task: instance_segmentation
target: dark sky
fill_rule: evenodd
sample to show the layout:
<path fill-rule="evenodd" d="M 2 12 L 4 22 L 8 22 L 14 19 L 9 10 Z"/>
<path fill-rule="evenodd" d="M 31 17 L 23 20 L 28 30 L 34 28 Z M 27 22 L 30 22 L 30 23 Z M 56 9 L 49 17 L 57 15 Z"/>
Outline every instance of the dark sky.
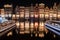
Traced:
<path fill-rule="evenodd" d="M 42 3 L 43 3 L 50 7 L 55 3 L 53 2 L 60 3 L 60 0 L 0 0 L 0 8 L 3 7 L 4 4 L 13 4 L 14 8 L 16 5 L 20 5 L 23 6 L 21 5 L 26 6 L 30 6 L 30 4 Z"/>

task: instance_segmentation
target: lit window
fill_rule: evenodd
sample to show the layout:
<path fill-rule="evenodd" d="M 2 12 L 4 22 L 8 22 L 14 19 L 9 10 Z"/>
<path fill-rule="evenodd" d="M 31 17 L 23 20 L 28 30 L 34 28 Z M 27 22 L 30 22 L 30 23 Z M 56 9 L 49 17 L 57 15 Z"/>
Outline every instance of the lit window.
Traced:
<path fill-rule="evenodd" d="M 14 15 L 13 13 L 12 18 L 15 19 L 15 14 Z"/>
<path fill-rule="evenodd" d="M 25 29 L 28 30 L 29 30 L 29 22 L 25 22 Z"/>
<path fill-rule="evenodd" d="M 38 28 L 38 22 L 35 22 L 35 28 Z"/>
<path fill-rule="evenodd" d="M 18 29 L 19 27 L 19 22 L 16 22 L 16 25 Z"/>
<path fill-rule="evenodd" d="M 25 12 L 25 18 L 29 18 L 29 12 Z"/>
<path fill-rule="evenodd" d="M 32 22 L 30 25 L 31 28 L 34 28 L 34 24 Z"/>
<path fill-rule="evenodd" d="M 35 18 L 38 18 L 38 14 L 35 14 Z"/>
<path fill-rule="evenodd" d="M 44 18 L 44 14 L 40 14 L 40 18 Z"/>
<path fill-rule="evenodd" d="M 53 14 L 53 17 L 57 17 L 57 14 Z"/>
<path fill-rule="evenodd" d="M 34 17 L 34 12 L 31 12 L 30 15 L 30 17 Z"/>
<path fill-rule="evenodd" d="M 23 29 L 24 29 L 24 22 L 20 22 L 20 28 Z"/>
<path fill-rule="evenodd" d="M 19 18 L 19 15 L 16 15 L 17 18 Z"/>
<path fill-rule="evenodd" d="M 50 16 L 47 14 L 45 14 L 45 18 L 48 18 Z"/>
<path fill-rule="evenodd" d="M 54 16 L 52 15 L 54 14 L 50 13 L 50 18 Z"/>
<path fill-rule="evenodd" d="M 60 18 L 60 14 L 58 14 L 58 18 Z"/>
<path fill-rule="evenodd" d="M 20 12 L 20 17 L 24 17 L 24 12 Z"/>

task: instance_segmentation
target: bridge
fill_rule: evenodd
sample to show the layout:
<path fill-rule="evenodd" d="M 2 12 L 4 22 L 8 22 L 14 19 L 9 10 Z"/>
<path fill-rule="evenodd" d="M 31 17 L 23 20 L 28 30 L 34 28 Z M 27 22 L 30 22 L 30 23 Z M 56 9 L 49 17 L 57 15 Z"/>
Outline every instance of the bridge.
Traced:
<path fill-rule="evenodd" d="M 2 23 L 0 23 L 0 37 L 8 33 L 9 31 L 14 30 L 15 30 L 16 26 L 14 21 L 10 20 L 8 21 L 6 21 Z"/>
<path fill-rule="evenodd" d="M 60 21 L 56 21 L 52 20 L 53 21 L 46 21 L 45 23 L 45 27 L 49 30 L 56 34 L 57 35 L 59 35 L 60 37 Z"/>

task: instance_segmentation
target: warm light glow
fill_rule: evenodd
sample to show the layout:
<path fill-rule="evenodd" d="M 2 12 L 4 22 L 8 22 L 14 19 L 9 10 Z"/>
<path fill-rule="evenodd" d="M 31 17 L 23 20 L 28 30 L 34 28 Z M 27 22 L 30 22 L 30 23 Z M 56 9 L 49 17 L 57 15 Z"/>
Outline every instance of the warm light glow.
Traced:
<path fill-rule="evenodd" d="M 32 15 L 31 13 L 31 17 L 34 17 L 33 13 Z"/>
<path fill-rule="evenodd" d="M 16 22 L 16 25 L 18 29 L 19 27 L 19 22 Z"/>
<path fill-rule="evenodd" d="M 24 31 L 20 31 L 20 34 L 24 34 Z"/>
<path fill-rule="evenodd" d="M 10 32 L 6 35 L 9 36 L 11 35 L 12 37 L 12 32 Z"/>
<path fill-rule="evenodd" d="M 1 14 L 4 14 L 4 9 L 1 9 Z"/>
<path fill-rule="evenodd" d="M 35 28 L 38 28 L 38 22 L 35 22 Z"/>
<path fill-rule="evenodd" d="M 32 12 L 31 11 L 30 17 L 34 17 L 34 13 Z"/>
<path fill-rule="evenodd" d="M 58 14 L 53 14 L 53 18 L 54 16 L 56 19 L 57 15 Z"/>
<path fill-rule="evenodd" d="M 29 30 L 29 22 L 25 22 L 25 29 L 28 30 Z"/>
<path fill-rule="evenodd" d="M 7 4 L 5 5 L 3 6 L 5 7 L 12 7 L 12 5 Z"/>
<path fill-rule="evenodd" d="M 58 14 L 58 18 L 60 18 L 60 14 Z"/>
<path fill-rule="evenodd" d="M 19 15 L 16 15 L 17 18 L 19 18 Z"/>
<path fill-rule="evenodd" d="M 37 38 L 37 33 L 35 35 Z"/>
<path fill-rule="evenodd" d="M 15 14 L 13 14 L 12 16 L 13 20 L 15 18 Z"/>
<path fill-rule="evenodd" d="M 44 18 L 44 14 L 40 14 L 40 18 Z"/>
<path fill-rule="evenodd" d="M 24 17 L 24 12 L 20 12 L 20 17 Z"/>
<path fill-rule="evenodd" d="M 34 27 L 33 21 L 30 25 L 31 28 L 35 28 Z"/>
<path fill-rule="evenodd" d="M 29 13 L 25 13 L 25 18 L 29 18 Z"/>
<path fill-rule="evenodd" d="M 24 22 L 20 22 L 20 28 L 23 29 L 24 29 Z"/>
<path fill-rule="evenodd" d="M 43 14 L 44 13 L 44 9 L 39 9 L 39 14 Z"/>
<path fill-rule="evenodd" d="M 42 21 L 41 26 L 44 27 L 44 23 Z"/>
<path fill-rule="evenodd" d="M 54 14 L 50 13 L 50 18 L 54 16 L 52 15 Z"/>
<path fill-rule="evenodd" d="M 43 38 L 41 37 L 44 37 L 44 33 L 40 33 L 39 36 L 39 37 Z"/>
<path fill-rule="evenodd" d="M 39 24 L 39 31 L 44 31 L 45 27 L 44 29 L 44 24 L 45 23 L 41 22 Z"/>
<path fill-rule="evenodd" d="M 25 31 L 23 32 L 27 33 L 31 33 L 29 31 L 29 22 L 27 20 L 25 23 Z"/>
<path fill-rule="evenodd" d="M 35 14 L 35 18 L 38 18 L 38 14 Z"/>
<path fill-rule="evenodd" d="M 48 18 L 50 16 L 47 14 L 45 14 L 45 18 Z"/>

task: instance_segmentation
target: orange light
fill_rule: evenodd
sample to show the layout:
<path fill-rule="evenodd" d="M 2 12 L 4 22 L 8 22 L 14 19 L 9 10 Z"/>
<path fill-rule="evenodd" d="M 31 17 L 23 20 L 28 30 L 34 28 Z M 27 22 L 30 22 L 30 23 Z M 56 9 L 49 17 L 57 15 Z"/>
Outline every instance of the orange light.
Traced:
<path fill-rule="evenodd" d="M 39 31 L 44 31 L 44 24 L 45 23 L 41 22 L 39 24 Z"/>
<path fill-rule="evenodd" d="M 35 14 L 35 18 L 38 18 L 38 16 L 39 15 Z"/>
<path fill-rule="evenodd" d="M 24 22 L 20 22 L 20 28 L 23 29 L 24 29 Z"/>
<path fill-rule="evenodd" d="M 33 13 L 32 15 L 31 13 L 31 17 L 34 17 Z"/>
<path fill-rule="evenodd" d="M 58 18 L 60 18 L 60 14 L 58 14 Z"/>
<path fill-rule="evenodd" d="M 22 17 L 24 17 L 24 12 L 20 12 L 20 17 L 24 18 Z"/>
<path fill-rule="evenodd" d="M 31 28 L 34 28 L 34 24 L 32 23 L 30 24 Z"/>
<path fill-rule="evenodd" d="M 40 18 L 44 18 L 44 14 L 40 14 Z"/>
<path fill-rule="evenodd" d="M 16 22 L 16 25 L 18 29 L 19 27 L 19 22 Z"/>
<path fill-rule="evenodd" d="M 19 18 L 19 15 L 16 15 L 17 18 Z"/>
<path fill-rule="evenodd" d="M 13 13 L 12 18 L 15 19 L 15 14 L 14 15 Z"/>
<path fill-rule="evenodd" d="M 45 18 L 48 18 L 50 16 L 47 14 L 45 14 Z"/>
<path fill-rule="evenodd" d="M 12 37 L 12 32 L 10 32 L 6 35 L 9 36 L 11 35 Z"/>
<path fill-rule="evenodd" d="M 35 22 L 35 28 L 38 28 L 38 22 Z"/>
<path fill-rule="evenodd" d="M 39 37 L 43 38 L 41 37 L 44 37 L 44 33 L 40 33 L 39 36 Z"/>
<path fill-rule="evenodd" d="M 28 30 L 29 30 L 29 22 L 25 22 L 25 29 Z"/>
<path fill-rule="evenodd" d="M 53 17 L 57 17 L 57 14 L 53 14 Z"/>

